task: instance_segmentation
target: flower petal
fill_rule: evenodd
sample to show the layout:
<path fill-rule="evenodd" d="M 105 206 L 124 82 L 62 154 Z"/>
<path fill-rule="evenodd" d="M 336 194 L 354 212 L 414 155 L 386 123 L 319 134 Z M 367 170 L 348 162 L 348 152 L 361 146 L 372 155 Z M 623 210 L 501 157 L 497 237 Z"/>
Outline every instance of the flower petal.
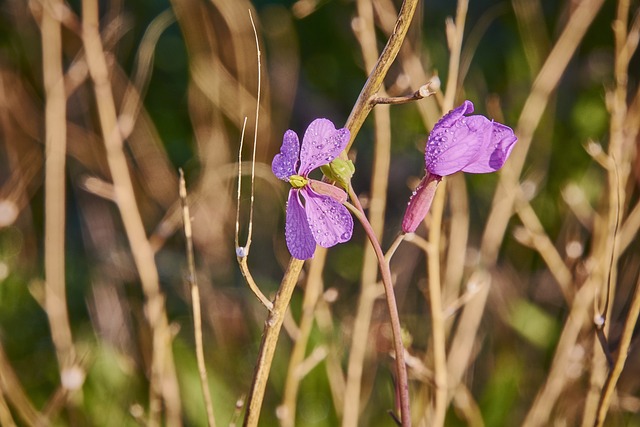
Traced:
<path fill-rule="evenodd" d="M 305 208 L 309 226 L 317 244 L 323 247 L 327 248 L 343 242 L 347 241 L 351 238 L 353 230 L 353 219 L 347 209 L 337 201 L 330 197 L 315 193 L 311 188 L 305 187 L 302 191 L 305 198 Z"/>
<path fill-rule="evenodd" d="M 315 193 L 316 192 L 318 194 L 328 196 L 341 203 L 345 202 L 347 199 L 347 193 L 343 190 L 331 184 L 321 181 L 310 179 L 309 184 Z"/>
<path fill-rule="evenodd" d="M 330 120 L 321 118 L 313 121 L 308 127 L 303 138 L 300 156 L 300 162 L 299 174 L 305 176 L 313 170 L 334 160 L 345 148 L 350 138 L 350 132 L 345 128 L 336 130 L 334 125 Z"/>
<path fill-rule="evenodd" d="M 310 228 L 304 208 L 300 200 L 299 195 L 300 190 L 291 189 L 289 193 L 287 204 L 286 213 L 285 236 L 288 249 L 292 256 L 301 260 L 312 258 L 315 251 L 316 243 Z"/>
<path fill-rule="evenodd" d="M 427 170 L 432 174 L 443 176 L 449 175 L 465 169 L 469 165 L 475 162 L 481 154 L 491 144 L 492 122 L 485 117 L 480 115 L 466 117 L 460 116 L 454 121 L 447 121 L 447 126 L 436 124 L 429 136 L 425 152 L 425 161 Z"/>
<path fill-rule="evenodd" d="M 287 130 L 284 135 L 280 153 L 275 156 L 272 162 L 272 171 L 279 179 L 287 181 L 289 177 L 296 174 L 296 166 L 299 158 L 300 146 L 299 139 L 296 133 L 291 130 Z"/>
<path fill-rule="evenodd" d="M 466 166 L 462 171 L 470 173 L 485 173 L 494 172 L 498 170 L 503 166 L 510 154 L 517 140 L 517 138 L 511 128 L 505 125 L 496 122 L 492 122 L 492 130 L 488 145 L 484 147 L 479 153 L 475 161 Z"/>
<path fill-rule="evenodd" d="M 463 104 L 456 108 L 452 110 L 445 115 L 438 121 L 434 127 L 434 129 L 441 127 L 450 127 L 454 126 L 456 122 L 466 114 L 470 114 L 474 112 L 474 106 L 472 102 L 466 99 Z"/>

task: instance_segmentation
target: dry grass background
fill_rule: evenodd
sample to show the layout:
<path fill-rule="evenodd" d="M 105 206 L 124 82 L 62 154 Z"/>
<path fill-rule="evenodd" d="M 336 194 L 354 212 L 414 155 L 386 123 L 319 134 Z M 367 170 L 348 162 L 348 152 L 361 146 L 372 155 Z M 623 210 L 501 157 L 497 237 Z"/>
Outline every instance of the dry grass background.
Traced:
<path fill-rule="evenodd" d="M 441 187 L 425 226 L 401 245 L 390 263 L 405 336 L 414 425 L 491 426 L 640 425 L 640 368 L 636 324 L 640 307 L 640 165 L 639 2 L 628 0 L 533 1 L 421 2 L 395 61 L 378 57 L 394 29 L 401 4 L 390 0 L 259 2 L 240 0 L 111 1 L 5 0 L 0 6 L 0 425 L 228 425 L 242 422 L 267 310 L 250 291 L 234 258 L 237 161 L 243 123 L 247 117 L 243 170 L 250 171 L 258 79 L 256 43 L 248 11 L 253 13 L 262 54 L 252 246 L 246 265 L 263 293 L 272 299 L 289 261 L 283 237 L 284 188 L 270 172 L 270 163 L 287 128 L 301 132 L 313 118 L 323 116 L 352 128 L 356 174 L 353 185 L 385 250 L 395 238 L 410 190 L 419 178 L 426 134 L 442 114 L 465 99 L 473 100 L 478 111 L 513 127 L 520 140 L 503 171 L 491 176 L 451 176 Z M 259 425 L 394 425 L 387 411 L 396 407 L 391 339 L 375 255 L 357 225 L 352 242 L 321 251 L 301 269 L 270 371 Z M 356 99 L 375 63 L 391 66 L 377 95 L 408 96 L 429 81 L 442 88 L 433 96 L 401 106 L 356 104 Z M 188 274 L 177 168 L 185 169 L 196 274 Z M 247 237 L 250 177 L 242 177 L 240 243 Z M 196 278 L 203 325 L 195 324 L 192 306 Z M 207 406 L 199 379 L 205 368 L 212 404 Z M 195 361 L 199 332 L 205 364 Z"/>

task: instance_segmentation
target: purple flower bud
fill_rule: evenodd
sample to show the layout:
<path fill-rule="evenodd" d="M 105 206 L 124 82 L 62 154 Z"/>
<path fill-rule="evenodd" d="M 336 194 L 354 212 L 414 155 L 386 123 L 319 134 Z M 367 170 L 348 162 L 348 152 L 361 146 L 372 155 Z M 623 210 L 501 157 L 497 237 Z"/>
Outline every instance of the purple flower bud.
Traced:
<path fill-rule="evenodd" d="M 427 172 L 426 176 L 422 180 L 417 187 L 410 198 L 402 224 L 402 229 L 403 233 L 411 233 L 415 231 L 426 216 L 429 210 L 436 191 L 437 186 L 442 178 L 437 175 L 433 175 Z"/>

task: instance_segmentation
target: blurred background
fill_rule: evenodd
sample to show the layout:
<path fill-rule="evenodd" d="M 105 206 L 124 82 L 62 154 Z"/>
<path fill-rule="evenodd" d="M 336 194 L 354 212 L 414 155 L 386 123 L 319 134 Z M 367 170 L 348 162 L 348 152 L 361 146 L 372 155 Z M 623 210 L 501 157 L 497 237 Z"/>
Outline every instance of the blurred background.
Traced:
<path fill-rule="evenodd" d="M 250 270 L 265 295 L 274 296 L 289 258 L 284 241 L 284 211 L 287 186 L 273 177 L 269 166 L 287 128 L 302 134 L 311 120 L 323 116 L 343 126 L 368 75 L 359 40 L 364 20 L 353 0 L 245 1 L 231 0 L 99 1 L 99 27 L 113 99 L 140 220 L 154 254 L 179 389 L 180 420 L 186 425 L 206 425 L 206 413 L 198 378 L 186 254 L 178 193 L 178 168 L 184 169 L 188 191 L 203 319 L 204 350 L 217 425 L 242 419 L 235 403 L 248 393 L 267 311 L 249 290 L 236 263 L 234 242 L 238 149 L 246 116 L 243 161 L 251 159 L 258 75 L 256 46 L 248 10 L 255 18 L 261 53 L 261 91 Z M 592 384 L 603 384 L 602 351 L 593 331 L 593 291 L 571 346 L 559 346 L 579 289 L 600 273 L 600 284 L 613 281 L 607 327 L 608 345 L 615 357 L 640 270 L 640 242 L 636 239 L 640 168 L 635 152 L 638 147 L 640 58 L 633 50 L 624 69 L 615 74 L 616 48 L 612 25 L 619 11 L 617 1 L 593 2 L 595 12 L 575 50 L 566 50 L 567 64 L 533 126 L 522 115 L 535 80 L 574 12 L 586 1 L 475 0 L 468 4 L 455 104 L 472 99 L 478 112 L 529 134 L 531 149 L 522 151 L 523 166 L 517 173 L 523 201 L 507 216 L 489 262 L 485 251 L 500 175 L 460 175 L 449 181 L 441 247 L 446 306 L 472 294 L 464 288 L 484 264 L 492 279 L 461 381 L 472 404 L 450 406 L 445 425 L 517 426 L 530 419 L 537 397 L 548 383 L 559 354 L 567 357 L 561 387 L 541 425 L 580 425 Z M 4 0 L 0 5 L 0 392 L 0 425 L 35 425 L 44 417 L 54 425 L 144 425 L 148 409 L 153 330 L 148 323 L 148 294 L 141 282 L 122 214 L 114 200 L 113 175 L 101 128 L 102 118 L 83 42 L 81 2 Z M 324 288 L 304 352 L 310 364 L 297 390 L 296 426 L 338 426 L 341 416 L 340 385 L 347 369 L 366 244 L 363 229 L 356 224 L 353 240 L 329 250 L 322 272 Z M 396 237 L 408 197 L 424 170 L 424 145 L 429 130 L 442 114 L 437 96 L 390 108 L 390 153 L 383 249 Z M 409 95 L 429 80 L 447 83 L 450 56 L 446 20 L 456 14 L 455 1 L 421 1 L 403 49 L 384 82 L 390 96 Z M 405 242 L 392 262 L 401 319 L 409 337 L 409 353 L 425 363 L 409 370 L 417 408 L 430 400 L 431 333 L 425 255 L 413 245 Z M 395 404 L 385 305 L 378 299 L 372 309 L 362 384 L 360 425 L 394 425 L 386 412 Z M 294 296 L 270 376 L 260 425 L 276 425 L 304 299 L 306 269 Z M 638 339 L 632 339 L 630 352 L 608 420 L 608 425 L 640 425 Z M 358 134 L 350 154 L 357 165 L 353 185 L 366 207 L 375 168 L 374 122 L 371 116 Z M 378 49 L 383 48 L 401 3 L 395 0 L 372 1 Z M 47 188 L 46 148 L 50 136 L 64 141 L 59 186 Z M 621 123 L 625 139 L 619 152 L 620 171 L 603 168 L 615 120 Z M 246 240 L 250 179 L 242 179 L 240 242 Z M 62 104 L 45 104 L 55 98 L 55 61 L 64 75 Z M 629 1 L 629 32 L 638 35 L 638 1 Z M 461 311 L 455 310 L 447 326 L 449 352 Z M 51 321 L 68 325 L 67 338 L 53 338 Z M 64 207 L 63 214 L 47 226 L 47 215 Z M 611 211 L 620 216 L 616 229 L 601 225 L 611 223 Z M 66 287 L 47 289 L 47 275 Z M 448 250 L 454 241 L 463 243 L 454 254 Z M 627 76 L 619 97 L 620 75 Z M 73 350 L 55 347 L 58 339 Z M 593 273 L 592 263 L 606 266 Z"/>

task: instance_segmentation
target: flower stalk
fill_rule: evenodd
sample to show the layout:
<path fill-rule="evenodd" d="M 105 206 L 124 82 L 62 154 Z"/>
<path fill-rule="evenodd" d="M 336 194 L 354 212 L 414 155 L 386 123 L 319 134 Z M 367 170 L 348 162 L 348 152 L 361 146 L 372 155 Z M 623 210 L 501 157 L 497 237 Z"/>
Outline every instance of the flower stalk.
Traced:
<path fill-rule="evenodd" d="M 393 336 L 393 342 L 395 357 L 395 363 L 397 379 L 397 392 L 399 396 L 400 410 L 400 418 L 402 427 L 407 427 L 411 426 L 411 419 L 407 370 L 405 360 L 405 350 L 402 341 L 402 333 L 398 309 L 391 277 L 390 267 L 381 248 L 378 240 L 366 216 L 357 196 L 350 187 L 349 195 L 355 206 L 346 203 L 346 205 L 362 225 L 365 232 L 373 248 L 378 261 L 388 309 Z"/>

